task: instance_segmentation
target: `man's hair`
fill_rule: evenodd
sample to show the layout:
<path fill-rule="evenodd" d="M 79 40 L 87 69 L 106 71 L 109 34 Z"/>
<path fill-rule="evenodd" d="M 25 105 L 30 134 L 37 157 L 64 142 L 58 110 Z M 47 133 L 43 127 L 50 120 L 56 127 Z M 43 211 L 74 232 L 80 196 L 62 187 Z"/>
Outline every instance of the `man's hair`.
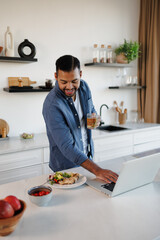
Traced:
<path fill-rule="evenodd" d="M 71 55 L 65 55 L 63 56 L 62 56 L 58 59 L 57 60 L 55 66 L 56 64 L 56 72 L 58 75 L 58 70 L 63 70 L 61 71 L 69 72 L 75 69 L 76 68 L 78 68 L 80 71 L 80 61 L 75 57 Z"/>

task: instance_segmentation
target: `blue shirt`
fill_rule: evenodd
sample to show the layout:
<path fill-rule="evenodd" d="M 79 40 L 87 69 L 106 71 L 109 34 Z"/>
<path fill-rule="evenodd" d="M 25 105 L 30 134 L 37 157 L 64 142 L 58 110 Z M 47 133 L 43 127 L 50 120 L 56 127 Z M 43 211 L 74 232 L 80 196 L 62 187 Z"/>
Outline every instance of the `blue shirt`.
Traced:
<path fill-rule="evenodd" d="M 93 156 L 93 142 L 91 136 L 91 130 L 87 128 L 88 152 L 88 156 L 83 153 L 83 145 L 80 124 L 78 114 L 74 106 L 74 103 L 72 97 L 67 97 L 59 88 L 57 80 L 55 86 L 50 92 L 45 99 L 43 106 L 43 116 L 46 124 L 46 128 L 50 146 L 50 160 L 49 164 L 50 168 L 54 171 L 58 171 L 78 166 L 90 157 L 91 159 Z M 87 113 L 91 113 L 96 112 L 93 104 L 90 90 L 87 84 L 84 80 L 80 80 L 80 86 L 78 90 L 79 92 L 80 100 L 84 116 L 85 126 L 87 126 Z"/>

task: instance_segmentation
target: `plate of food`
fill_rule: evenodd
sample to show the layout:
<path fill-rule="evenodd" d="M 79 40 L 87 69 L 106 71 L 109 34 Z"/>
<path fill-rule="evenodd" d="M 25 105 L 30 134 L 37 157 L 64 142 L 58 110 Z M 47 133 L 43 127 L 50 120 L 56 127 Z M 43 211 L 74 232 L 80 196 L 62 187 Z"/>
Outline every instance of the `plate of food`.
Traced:
<path fill-rule="evenodd" d="M 54 174 L 50 174 L 48 180 L 48 181 L 54 188 L 65 189 L 75 188 L 80 186 L 84 184 L 86 181 L 87 180 L 86 177 L 78 173 L 70 172 L 55 172 Z"/>

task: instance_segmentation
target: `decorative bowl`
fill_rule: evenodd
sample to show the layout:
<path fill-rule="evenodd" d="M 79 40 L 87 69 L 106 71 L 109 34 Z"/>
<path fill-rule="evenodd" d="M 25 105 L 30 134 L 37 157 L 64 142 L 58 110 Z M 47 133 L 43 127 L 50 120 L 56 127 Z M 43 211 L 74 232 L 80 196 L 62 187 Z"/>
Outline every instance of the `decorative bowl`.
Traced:
<path fill-rule="evenodd" d="M 31 202 L 39 206 L 44 206 L 48 205 L 48 204 L 52 198 L 52 188 L 48 186 L 40 185 L 42 186 L 38 186 L 32 187 L 32 188 L 28 190 L 28 195 Z M 41 194 L 39 193 L 43 191 L 45 192 L 49 192 L 48 194 L 44 195 L 39 195 L 35 196 L 34 194 Z"/>
<path fill-rule="evenodd" d="M 35 136 L 34 135 L 33 133 L 23 133 L 22 135 L 21 133 L 21 138 L 26 139 L 31 139 Z"/>
<path fill-rule="evenodd" d="M 27 205 L 26 205 L 25 201 L 21 200 L 19 200 L 21 204 L 21 206 L 22 206 L 20 210 L 16 211 L 15 215 L 12 217 L 7 218 L 3 219 L 0 219 L 0 236 L 5 236 L 11 234 L 15 229 L 23 214 L 25 210 Z"/>

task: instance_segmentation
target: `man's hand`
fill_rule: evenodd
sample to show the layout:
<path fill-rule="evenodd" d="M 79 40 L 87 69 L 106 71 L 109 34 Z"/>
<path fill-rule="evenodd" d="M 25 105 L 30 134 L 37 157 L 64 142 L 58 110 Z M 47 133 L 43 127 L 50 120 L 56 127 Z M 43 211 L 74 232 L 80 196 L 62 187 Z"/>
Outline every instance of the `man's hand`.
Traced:
<path fill-rule="evenodd" d="M 81 166 L 91 172 L 96 175 L 96 177 L 108 183 L 112 182 L 116 182 L 118 178 L 118 174 L 112 171 L 107 169 L 103 169 L 99 167 L 96 163 L 93 162 L 89 159 L 88 159 L 82 163 Z"/>
<path fill-rule="evenodd" d="M 100 125 L 101 117 L 95 113 L 92 113 L 91 115 L 94 120 L 95 118 L 95 122 L 91 124 L 94 124 L 92 125 L 94 126 L 90 125 L 86 127 L 90 129 L 95 129 L 96 128 Z"/>
<path fill-rule="evenodd" d="M 118 178 L 118 174 L 110 170 L 106 169 L 100 169 L 96 175 L 96 177 L 108 183 L 114 182 L 115 184 Z"/>

